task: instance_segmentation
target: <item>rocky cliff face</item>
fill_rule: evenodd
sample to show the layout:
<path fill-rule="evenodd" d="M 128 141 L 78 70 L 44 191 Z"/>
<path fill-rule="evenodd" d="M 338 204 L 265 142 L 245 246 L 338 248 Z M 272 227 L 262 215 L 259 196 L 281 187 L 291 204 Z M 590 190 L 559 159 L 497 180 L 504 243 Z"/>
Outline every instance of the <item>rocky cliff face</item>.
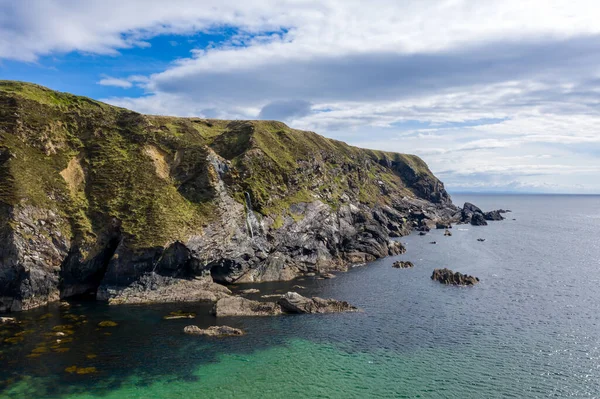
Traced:
<path fill-rule="evenodd" d="M 0 311 L 14 311 L 32 308 L 60 298 L 87 295 L 122 303 L 125 293 L 141 289 L 159 289 L 162 281 L 206 279 L 221 283 L 287 280 L 304 273 L 343 270 L 352 265 L 403 252 L 401 244 L 390 239 L 409 233 L 415 227 L 427 228 L 441 221 L 459 221 L 462 212 L 453 206 L 442 184 L 416 156 L 361 149 L 308 132 L 294 130 L 281 123 L 269 121 L 228 121 L 143 115 L 81 97 L 55 92 L 33 84 L 0 81 Z"/>

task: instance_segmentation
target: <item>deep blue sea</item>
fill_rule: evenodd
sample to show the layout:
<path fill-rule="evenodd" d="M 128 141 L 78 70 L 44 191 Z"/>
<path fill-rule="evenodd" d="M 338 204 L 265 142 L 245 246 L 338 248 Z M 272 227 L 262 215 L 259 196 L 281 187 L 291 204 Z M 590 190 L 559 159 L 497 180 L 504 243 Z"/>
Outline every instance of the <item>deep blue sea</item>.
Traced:
<path fill-rule="evenodd" d="M 296 283 L 307 287 L 300 293 L 346 300 L 362 309 L 361 313 L 248 318 L 216 319 L 208 314 L 209 304 L 110 307 L 94 303 L 74 303 L 69 309 L 53 306 L 15 315 L 26 323 L 22 326 L 0 328 L 0 398 L 411 398 L 589 398 L 600 397 L 600 196 L 454 195 L 454 203 L 473 202 L 485 210 L 511 208 L 506 221 L 490 223 L 487 227 L 455 226 L 449 238 L 439 229 L 423 237 L 416 235 L 401 238 L 409 250 L 404 255 L 383 259 L 338 275 L 335 279 L 239 286 L 260 288 L 261 295 L 287 291 Z M 203 326 L 225 324 L 246 329 L 245 337 L 214 339 L 187 336 L 181 331 L 188 323 Z M 481 278 L 478 286 L 461 288 L 442 285 L 429 279 L 434 268 L 446 267 Z M 193 320 L 163 320 L 163 316 L 174 310 L 194 311 L 199 316 Z M 75 332 L 56 343 L 51 331 L 62 324 Z M 411 269 L 395 269 L 390 266 L 397 259 L 411 260 L 416 266 Z M 97 323 L 108 319 L 119 325 L 100 328 Z"/>

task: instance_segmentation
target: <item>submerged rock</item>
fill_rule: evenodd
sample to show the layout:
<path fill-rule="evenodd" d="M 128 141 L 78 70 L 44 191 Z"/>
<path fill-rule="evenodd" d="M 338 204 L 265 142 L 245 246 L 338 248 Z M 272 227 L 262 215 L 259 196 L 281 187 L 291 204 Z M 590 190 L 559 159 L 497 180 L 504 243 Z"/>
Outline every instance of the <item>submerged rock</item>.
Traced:
<path fill-rule="evenodd" d="M 182 319 L 191 319 L 196 317 L 195 313 L 179 311 L 174 311 L 163 317 L 163 319 L 167 320 Z"/>
<path fill-rule="evenodd" d="M 261 290 L 252 288 L 250 289 L 241 290 L 240 293 L 243 294 L 247 295 L 248 294 L 257 294 L 261 292 L 259 291 Z"/>
<path fill-rule="evenodd" d="M 113 321 L 103 321 L 99 323 L 98 322 L 98 327 L 115 327 L 119 324 Z"/>
<path fill-rule="evenodd" d="M 483 242 L 487 239 L 482 238 L 478 238 L 477 241 L 482 242 Z"/>
<path fill-rule="evenodd" d="M 211 326 L 206 329 L 202 329 L 195 325 L 185 326 L 184 331 L 186 334 L 195 335 L 215 337 L 241 336 L 245 334 L 243 330 L 236 328 L 228 326 Z"/>
<path fill-rule="evenodd" d="M 436 229 L 451 229 L 452 227 L 453 226 L 449 223 L 437 222 L 436 225 Z"/>
<path fill-rule="evenodd" d="M 414 264 L 412 262 L 408 261 L 397 261 L 393 263 L 392 267 L 397 268 L 402 268 L 402 269 L 406 268 L 410 268 L 414 267 Z"/>
<path fill-rule="evenodd" d="M 431 279 L 447 285 L 461 285 L 468 286 L 477 284 L 480 280 L 476 277 L 472 276 L 463 274 L 458 272 L 454 272 L 447 268 L 442 269 L 435 269 L 432 274 Z"/>
<path fill-rule="evenodd" d="M 327 279 L 331 279 L 336 277 L 336 275 L 331 273 L 324 273 L 320 275 L 322 278 Z"/>
<path fill-rule="evenodd" d="M 357 311 L 358 309 L 347 302 L 331 299 L 324 299 L 316 297 L 308 298 L 294 292 L 287 292 L 277 303 L 281 306 L 281 310 L 286 313 L 332 313 Z"/>

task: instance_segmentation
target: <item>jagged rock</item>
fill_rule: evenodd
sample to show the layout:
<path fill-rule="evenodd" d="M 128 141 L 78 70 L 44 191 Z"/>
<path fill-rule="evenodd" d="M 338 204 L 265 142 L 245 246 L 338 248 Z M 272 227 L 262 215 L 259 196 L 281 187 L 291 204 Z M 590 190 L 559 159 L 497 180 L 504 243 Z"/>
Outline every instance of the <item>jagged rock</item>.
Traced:
<path fill-rule="evenodd" d="M 397 268 L 402 268 L 402 269 L 406 268 L 410 268 L 414 267 L 414 264 L 412 262 L 408 261 L 397 261 L 393 263 L 392 267 Z"/>
<path fill-rule="evenodd" d="M 470 222 L 471 225 L 476 226 L 485 226 L 488 224 L 487 223 L 483 214 L 479 213 L 476 213 L 472 215 Z"/>
<path fill-rule="evenodd" d="M 452 234 L 449 230 L 445 230 L 444 235 L 445 236 L 452 236 Z"/>
<path fill-rule="evenodd" d="M 288 292 L 277 302 L 281 307 L 282 311 L 286 313 L 331 313 L 357 311 L 357 308 L 344 301 L 340 301 L 332 299 L 324 299 L 316 297 L 308 298 L 294 292 Z"/>
<path fill-rule="evenodd" d="M 239 297 L 226 297 L 217 301 L 214 306 L 211 313 L 218 317 L 233 316 L 270 316 L 277 315 L 282 313 L 281 308 L 279 305 L 273 302 L 261 302 Z"/>
<path fill-rule="evenodd" d="M 446 268 L 442 269 L 435 269 L 432 274 L 431 279 L 447 285 L 463 285 L 468 286 L 477 284 L 480 280 L 476 277 L 475 277 L 457 272 L 454 272 L 449 269 Z"/>
<path fill-rule="evenodd" d="M 202 329 L 195 325 L 191 325 L 184 328 L 184 333 L 192 335 L 197 335 L 215 337 L 241 336 L 245 334 L 243 330 L 236 328 L 228 326 L 211 326 L 206 329 Z"/>
<path fill-rule="evenodd" d="M 499 221 L 504 220 L 504 218 L 501 214 L 500 210 L 494 210 L 496 211 L 492 211 L 484 213 L 484 216 L 485 220 L 492 221 Z"/>
<path fill-rule="evenodd" d="M 253 288 L 249 289 L 241 290 L 240 293 L 246 295 L 251 294 L 255 294 L 260 293 L 260 290 L 258 289 Z"/>

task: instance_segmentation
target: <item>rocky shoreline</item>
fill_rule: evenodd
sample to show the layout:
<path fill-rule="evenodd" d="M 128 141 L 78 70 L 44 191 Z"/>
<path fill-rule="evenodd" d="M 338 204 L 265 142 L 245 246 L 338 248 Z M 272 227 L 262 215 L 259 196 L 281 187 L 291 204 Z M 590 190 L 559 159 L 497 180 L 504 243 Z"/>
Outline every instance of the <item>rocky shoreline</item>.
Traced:
<path fill-rule="evenodd" d="M 397 238 L 419 229 L 424 235 L 429 229 L 460 223 L 483 225 L 489 220 L 500 220 L 502 211 L 484 212 L 470 203 L 458 209 L 440 182 L 421 159 L 413 155 L 361 149 L 308 132 L 293 129 L 277 121 L 226 121 L 209 119 L 160 117 L 140 114 L 87 99 L 25 83 L 0 81 L 0 181 L 4 182 L 0 194 L 0 313 L 30 309 L 63 299 L 85 297 L 116 304 L 194 301 L 216 302 L 231 295 L 228 284 L 286 281 L 311 274 L 331 279 L 333 271 L 344 271 L 353 266 L 406 252 Z"/>

